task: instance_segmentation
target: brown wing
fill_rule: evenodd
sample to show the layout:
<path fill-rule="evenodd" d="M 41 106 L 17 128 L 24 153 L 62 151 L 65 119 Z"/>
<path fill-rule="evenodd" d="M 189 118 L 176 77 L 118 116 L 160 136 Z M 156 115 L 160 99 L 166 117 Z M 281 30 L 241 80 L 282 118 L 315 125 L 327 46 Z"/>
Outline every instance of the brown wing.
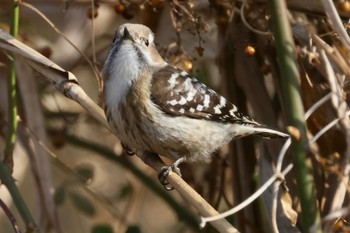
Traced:
<path fill-rule="evenodd" d="M 193 77 L 181 70 L 172 66 L 166 66 L 155 73 L 152 81 L 151 92 L 151 99 L 159 108 L 170 115 L 181 116 L 181 115 L 193 118 L 204 119 L 208 119 L 223 122 L 235 122 L 245 124 L 260 125 L 239 112 L 236 106 L 229 102 L 223 97 Z"/>

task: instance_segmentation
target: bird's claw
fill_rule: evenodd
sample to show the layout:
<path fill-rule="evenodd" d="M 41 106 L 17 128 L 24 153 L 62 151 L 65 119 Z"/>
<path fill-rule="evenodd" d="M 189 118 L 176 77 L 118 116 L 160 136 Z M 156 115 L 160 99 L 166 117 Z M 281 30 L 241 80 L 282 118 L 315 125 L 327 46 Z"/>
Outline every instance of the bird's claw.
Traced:
<path fill-rule="evenodd" d="M 158 175 L 158 178 L 160 182 L 168 192 L 174 189 L 174 187 L 172 187 L 166 179 L 172 172 L 174 172 L 179 176 L 181 177 L 182 176 L 180 168 L 177 166 L 181 163 L 186 160 L 183 158 L 181 158 L 177 160 L 171 165 L 169 166 L 164 166 L 161 170 Z"/>

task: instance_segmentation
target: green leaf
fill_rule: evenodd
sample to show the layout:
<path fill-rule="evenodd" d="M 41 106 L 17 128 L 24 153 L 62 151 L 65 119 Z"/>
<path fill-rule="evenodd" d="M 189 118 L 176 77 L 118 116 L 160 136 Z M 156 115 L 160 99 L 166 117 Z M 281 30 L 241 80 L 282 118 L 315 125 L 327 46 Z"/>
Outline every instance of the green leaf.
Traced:
<path fill-rule="evenodd" d="M 56 205 L 60 205 L 64 202 L 66 194 L 64 186 L 58 186 L 60 187 L 56 188 L 54 195 L 54 202 Z"/>
<path fill-rule="evenodd" d="M 94 216 L 96 211 L 94 206 L 91 201 L 84 196 L 78 193 L 72 192 L 70 192 L 70 197 L 72 198 L 73 204 L 78 210 L 90 217 L 92 217 Z"/>
<path fill-rule="evenodd" d="M 91 230 L 91 233 L 114 233 L 113 228 L 109 225 L 105 224 L 102 224 L 98 225 L 94 225 Z"/>

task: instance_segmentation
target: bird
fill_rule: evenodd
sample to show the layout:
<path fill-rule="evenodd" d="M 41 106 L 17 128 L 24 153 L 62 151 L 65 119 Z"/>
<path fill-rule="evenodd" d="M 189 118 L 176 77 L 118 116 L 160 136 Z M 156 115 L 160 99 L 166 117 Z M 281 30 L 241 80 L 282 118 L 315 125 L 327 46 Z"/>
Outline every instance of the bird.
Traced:
<path fill-rule="evenodd" d="M 219 148 L 233 140 L 250 135 L 257 135 L 268 138 L 288 138 L 288 134 L 270 128 L 255 121 L 239 111 L 237 107 L 215 91 L 204 84 L 187 72 L 167 63 L 160 55 L 155 45 L 155 35 L 146 25 L 126 23 L 122 25 L 116 30 L 112 45 L 104 64 L 102 74 L 104 81 L 103 97 L 106 117 L 112 130 L 120 140 L 129 153 L 133 151 L 140 151 L 146 153 L 153 153 L 167 157 L 176 162 L 164 169 L 163 174 L 159 176 L 162 183 L 166 183 L 166 176 L 173 171 L 179 172 L 178 165 L 184 161 L 193 162 L 207 160 Z"/>

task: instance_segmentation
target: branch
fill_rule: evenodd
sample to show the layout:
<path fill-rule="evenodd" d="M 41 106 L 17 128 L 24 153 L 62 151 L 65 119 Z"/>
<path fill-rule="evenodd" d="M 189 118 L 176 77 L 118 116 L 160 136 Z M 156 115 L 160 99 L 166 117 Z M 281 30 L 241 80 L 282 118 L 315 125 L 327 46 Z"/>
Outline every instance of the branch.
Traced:
<path fill-rule="evenodd" d="M 168 175 L 167 180 L 171 186 L 175 188 L 182 196 L 185 199 L 194 206 L 201 215 L 206 217 L 219 215 L 219 213 L 208 203 L 196 192 L 174 172 L 172 172 Z M 147 154 L 142 157 L 142 161 L 151 167 L 159 173 L 166 164 L 157 156 L 152 156 L 151 154 Z M 229 222 L 225 219 L 219 219 L 212 222 L 211 221 L 211 225 L 216 228 L 219 232 L 226 233 L 232 233 L 239 231 L 232 226 L 231 226 Z"/>
<path fill-rule="evenodd" d="M 7 216 L 10 221 L 15 232 L 16 233 L 21 233 L 21 231 L 16 220 L 14 216 L 11 212 L 10 210 L 2 200 L 0 198 L 0 206 L 3 210 L 4 212 Z"/>
<path fill-rule="evenodd" d="M 277 53 L 277 57 L 281 76 L 283 73 L 283 78 L 281 81 L 283 90 L 285 106 L 287 111 L 287 119 L 290 125 L 296 128 L 300 133 L 300 138 L 298 139 L 294 138 L 292 148 L 296 172 L 297 192 L 301 203 L 303 228 L 305 232 L 309 231 L 311 227 L 318 224 L 320 220 L 319 214 L 316 203 L 316 197 L 314 183 L 314 179 L 312 175 L 312 166 L 308 163 L 306 163 L 306 151 L 308 147 L 303 105 L 300 95 L 299 76 L 294 50 L 294 44 L 290 25 L 287 17 L 288 15 L 286 4 L 284 0 L 269 0 L 269 6 L 271 14 L 271 20 L 273 28 L 273 34 L 275 38 Z M 319 232 L 321 228 L 317 228 L 315 232 Z"/>
<path fill-rule="evenodd" d="M 346 48 L 349 56 L 350 50 L 350 39 L 348 34 L 345 29 L 334 5 L 334 2 L 330 0 L 321 0 L 321 2 L 324 8 L 326 14 L 330 21 L 331 25 L 335 31 L 336 31 L 339 36 L 342 43 Z"/>
<path fill-rule="evenodd" d="M 15 59 L 12 55 L 8 57 L 7 68 L 7 83 L 8 105 L 8 128 L 6 136 L 6 144 L 4 154 L 4 158 L 3 163 L 10 168 L 11 174 L 13 169 L 13 152 L 16 139 L 17 123 L 17 95 L 16 82 Z M 13 6 L 11 14 L 12 14 L 12 18 L 10 28 L 10 34 L 14 37 L 18 36 L 19 11 L 18 2 L 15 0 L 13 2 Z"/>
<path fill-rule="evenodd" d="M 35 232 L 39 233 L 39 231 L 35 226 L 34 221 L 16 185 L 13 178 L 12 178 L 10 169 L 4 164 L 5 163 L 0 162 L 0 176 L 1 180 L 3 183 L 7 188 L 12 197 L 15 204 L 27 228 L 27 232 Z"/>
<path fill-rule="evenodd" d="M 6 137 L 6 145 L 4 153 L 4 161 L 0 161 L 0 178 L 1 182 L 5 185 L 11 195 L 18 210 L 23 220 L 26 225 L 28 232 L 35 232 L 35 226 L 34 221 L 11 175 L 13 170 L 13 152 L 16 139 L 17 125 L 17 100 L 16 81 L 15 62 L 13 54 L 11 52 L 11 57 L 8 61 L 8 78 L 7 82 L 8 86 L 7 88 L 8 96 L 8 131 Z M 14 38 L 18 35 L 19 13 L 18 1 L 14 0 L 12 12 L 12 19 L 11 21 L 10 32 Z M 16 226 L 14 223 L 12 218 L 8 215 L 14 227 L 16 231 Z M 7 215 L 9 212 L 4 208 L 7 206 L 3 205 L 2 206 Z M 2 200 L 0 204 L 3 204 Z"/>

